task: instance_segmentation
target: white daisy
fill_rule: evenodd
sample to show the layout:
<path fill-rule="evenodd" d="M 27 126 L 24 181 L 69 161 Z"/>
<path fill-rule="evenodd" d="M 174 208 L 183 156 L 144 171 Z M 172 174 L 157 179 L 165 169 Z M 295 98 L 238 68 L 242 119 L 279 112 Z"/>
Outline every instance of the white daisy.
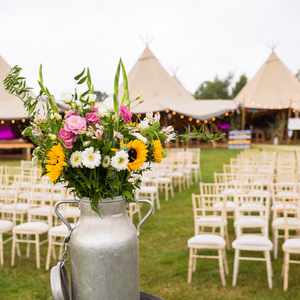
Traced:
<path fill-rule="evenodd" d="M 110 166 L 110 162 L 111 162 L 110 158 L 107 154 L 106 157 L 105 155 L 102 161 L 102 167 L 104 168 L 108 168 Z"/>
<path fill-rule="evenodd" d="M 93 147 L 89 147 L 82 152 L 82 164 L 86 167 L 92 169 L 99 166 L 101 162 L 101 155 L 99 151 L 94 151 L 94 149 Z"/>
<path fill-rule="evenodd" d="M 76 151 L 74 152 L 73 152 L 70 158 L 70 162 L 72 167 L 77 168 L 77 167 L 81 167 L 82 163 L 82 153 L 80 151 Z"/>
<path fill-rule="evenodd" d="M 147 119 L 145 119 L 141 121 L 139 125 L 141 129 L 145 129 L 149 127 L 149 123 Z"/>
<path fill-rule="evenodd" d="M 127 169 L 127 166 L 129 161 L 128 157 L 128 153 L 126 151 L 122 150 L 120 151 L 118 151 L 112 158 L 111 163 L 112 167 L 119 171 Z"/>
<path fill-rule="evenodd" d="M 146 144 L 147 142 L 147 138 L 146 138 L 142 135 L 140 133 L 134 132 L 136 133 L 131 133 L 131 135 L 135 137 L 139 140 Z"/>

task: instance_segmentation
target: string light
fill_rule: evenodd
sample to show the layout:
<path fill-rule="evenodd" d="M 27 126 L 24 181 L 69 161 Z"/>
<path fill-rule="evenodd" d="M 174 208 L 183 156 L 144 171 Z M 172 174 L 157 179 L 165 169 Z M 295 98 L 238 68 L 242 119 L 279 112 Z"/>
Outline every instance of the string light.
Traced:
<path fill-rule="evenodd" d="M 196 120 L 196 123 L 199 124 L 200 122 L 200 120 Z"/>
<path fill-rule="evenodd" d="M 192 116 L 191 118 L 190 116 L 188 120 L 191 122 L 193 120 Z"/>
<path fill-rule="evenodd" d="M 176 113 L 174 110 L 172 113 L 175 117 Z"/>
<path fill-rule="evenodd" d="M 166 113 L 169 113 L 169 109 L 166 109 Z"/>
<path fill-rule="evenodd" d="M 27 121 L 24 119 L 22 119 L 22 122 L 25 123 Z"/>
<path fill-rule="evenodd" d="M 3 120 L 1 120 L 1 124 L 4 124 L 6 122 Z"/>
<path fill-rule="evenodd" d="M 208 122 L 208 120 L 204 120 L 204 123 L 207 124 Z"/>
<path fill-rule="evenodd" d="M 230 114 L 227 112 L 226 111 L 225 116 L 228 116 Z"/>
<path fill-rule="evenodd" d="M 179 117 L 182 119 L 185 117 L 182 115 Z"/>
<path fill-rule="evenodd" d="M 14 124 L 15 122 L 15 120 L 11 120 L 11 123 Z"/>
<path fill-rule="evenodd" d="M 212 119 L 213 122 L 216 120 L 214 116 Z"/>

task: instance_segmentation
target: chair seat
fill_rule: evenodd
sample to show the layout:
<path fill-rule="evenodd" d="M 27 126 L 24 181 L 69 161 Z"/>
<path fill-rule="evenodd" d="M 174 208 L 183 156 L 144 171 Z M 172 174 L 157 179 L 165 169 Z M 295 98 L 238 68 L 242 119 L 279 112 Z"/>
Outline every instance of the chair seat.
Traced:
<path fill-rule="evenodd" d="M 13 226 L 13 222 L 6 220 L 0 220 L 0 232 L 1 234 L 4 233 L 8 232 L 12 230 L 14 225 Z"/>
<path fill-rule="evenodd" d="M 284 242 L 282 247 L 283 251 L 295 253 L 299 253 L 300 255 L 300 238 L 292 238 L 290 239 L 289 239 Z"/>
<path fill-rule="evenodd" d="M 219 216 L 200 216 L 196 218 L 196 225 L 201 226 L 206 226 L 210 227 L 219 226 L 225 226 L 227 223 L 228 222 L 221 217 Z"/>
<path fill-rule="evenodd" d="M 72 207 L 68 206 L 70 207 L 64 207 L 62 210 L 62 215 L 66 218 L 79 218 L 80 216 L 80 209 L 77 207 Z"/>
<path fill-rule="evenodd" d="M 29 222 L 21 224 L 18 225 L 13 228 L 13 232 L 15 233 L 22 234 L 22 233 L 27 234 L 42 234 L 48 232 L 49 228 L 49 225 L 43 222 L 33 221 L 34 222 Z"/>
<path fill-rule="evenodd" d="M 30 204 L 26 203 L 15 203 L 11 204 L 5 204 L 1 205 L 0 210 L 0 211 L 10 213 L 16 212 L 17 213 L 26 213 L 30 207 Z"/>
<path fill-rule="evenodd" d="M 263 212 L 267 209 L 266 208 L 263 204 L 258 202 L 252 202 L 248 203 L 250 202 L 246 203 L 242 203 L 239 208 L 239 211 L 244 212 Z"/>
<path fill-rule="evenodd" d="M 286 226 L 290 229 L 300 229 L 300 219 L 296 218 L 289 217 L 285 218 L 281 217 L 274 220 L 272 224 L 272 227 L 278 229 L 285 229 L 285 225 Z"/>
<path fill-rule="evenodd" d="M 300 194 L 296 192 L 290 191 L 281 191 L 277 193 L 276 192 L 276 197 L 278 198 L 282 198 L 286 199 L 291 198 L 291 199 L 300 198 Z"/>
<path fill-rule="evenodd" d="M 56 226 L 49 229 L 49 233 L 48 231 L 49 236 L 53 236 L 64 237 L 68 234 L 69 231 L 67 227 L 65 226 L 67 225 L 62 224 L 57 226 Z M 71 224 L 73 223 L 70 224 L 73 229 L 75 225 L 76 224 Z"/>
<path fill-rule="evenodd" d="M 223 237 L 213 234 L 201 234 L 193 237 L 188 240 L 188 246 L 189 248 L 208 249 L 224 249 L 225 245 L 225 241 Z"/>
<path fill-rule="evenodd" d="M 157 187 L 153 186 L 142 186 L 138 191 L 138 192 L 143 194 L 144 193 L 150 194 L 159 192 L 157 191 Z"/>
<path fill-rule="evenodd" d="M 33 207 L 27 210 L 30 215 L 47 216 L 51 214 L 54 214 L 54 208 L 52 206 L 48 206 L 44 205 L 44 206 Z"/>
<path fill-rule="evenodd" d="M 236 207 L 236 203 L 232 201 L 225 201 L 225 207 L 226 211 L 232 212 L 235 211 Z M 219 211 L 223 209 L 223 204 L 222 202 L 218 202 L 213 205 L 213 207 L 214 209 Z"/>
<path fill-rule="evenodd" d="M 184 172 L 174 171 L 171 173 L 172 177 L 179 178 L 184 176 L 184 173 L 182 173 Z"/>
<path fill-rule="evenodd" d="M 221 195 L 228 196 L 235 196 L 241 194 L 241 190 L 239 189 L 231 188 L 228 188 L 224 189 L 221 193 Z"/>
<path fill-rule="evenodd" d="M 267 197 L 271 197 L 272 195 L 270 191 L 264 190 L 252 190 L 250 191 L 249 191 L 248 195 L 250 196 Z"/>
<path fill-rule="evenodd" d="M 253 234 L 246 234 L 239 237 L 233 241 L 232 246 L 235 249 L 239 250 L 258 251 L 268 251 L 272 250 L 273 245 L 272 243 L 267 237 L 259 235 Z"/>
<path fill-rule="evenodd" d="M 268 222 L 267 221 L 264 217 L 254 216 L 241 216 L 236 219 L 234 223 L 235 226 L 239 226 L 242 228 L 255 228 L 259 227 L 259 228 L 268 226 Z"/>
<path fill-rule="evenodd" d="M 168 184 L 172 183 L 172 182 L 171 178 L 165 177 L 159 177 L 157 178 L 156 179 L 157 183 L 162 184 Z"/>
<path fill-rule="evenodd" d="M 15 195 L 16 194 L 16 190 L 14 189 L 6 189 L 4 190 L 0 190 L 0 198 L 9 197 L 11 197 Z"/>
<path fill-rule="evenodd" d="M 289 203 L 275 202 L 272 206 L 272 210 L 278 210 L 276 211 L 285 210 L 295 210 L 297 209 L 297 205 L 293 204 L 294 203 Z"/>

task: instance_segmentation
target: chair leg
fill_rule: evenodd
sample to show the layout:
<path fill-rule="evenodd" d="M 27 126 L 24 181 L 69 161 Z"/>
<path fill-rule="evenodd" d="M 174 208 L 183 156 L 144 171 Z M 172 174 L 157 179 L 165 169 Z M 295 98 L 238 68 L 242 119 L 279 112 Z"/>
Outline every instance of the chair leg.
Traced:
<path fill-rule="evenodd" d="M 284 264 L 283 271 L 284 269 L 283 280 L 283 287 L 284 291 L 287 291 L 288 287 L 288 283 L 289 267 L 289 262 L 290 254 L 287 252 L 285 252 L 284 257 Z"/>
<path fill-rule="evenodd" d="M 273 237 L 274 253 L 274 259 L 277 259 L 278 255 L 278 231 L 276 228 L 273 232 Z"/>
<path fill-rule="evenodd" d="M 31 243 L 28 242 L 27 244 L 26 249 L 26 257 L 29 258 L 30 257 Z M 26 240 L 27 238 L 27 241 L 31 240 L 30 239 L 30 235 L 27 235 Z"/>
<path fill-rule="evenodd" d="M 171 188 L 170 187 L 171 191 L 171 196 L 174 197 L 174 189 L 172 181 L 170 184 Z"/>
<path fill-rule="evenodd" d="M 238 271 L 239 267 L 239 258 L 240 250 L 235 249 L 237 250 L 235 250 L 234 258 L 234 262 L 233 279 L 232 286 L 235 287 L 237 282 Z"/>
<path fill-rule="evenodd" d="M 270 253 L 269 251 L 265 251 L 265 256 L 267 269 L 267 273 L 268 283 L 269 289 L 272 289 L 272 269 Z"/>
<path fill-rule="evenodd" d="M 192 278 L 193 264 L 193 250 L 191 247 L 189 250 L 189 256 L 188 271 L 188 283 L 190 284 L 192 282 Z"/>
<path fill-rule="evenodd" d="M 220 279 L 221 277 L 222 286 L 224 287 L 226 286 L 226 282 L 224 268 L 223 251 L 224 250 L 218 250 L 218 255 L 219 265 Z"/>
<path fill-rule="evenodd" d="M 37 269 L 40 269 L 40 247 L 39 234 L 35 234 L 35 238 L 36 254 L 36 265 Z"/>
<path fill-rule="evenodd" d="M 0 234 L 0 263 L 2 267 L 4 263 L 4 255 L 3 251 L 4 253 L 3 246 L 3 236 L 4 235 Z"/>
<path fill-rule="evenodd" d="M 230 244 L 229 234 L 228 230 L 228 226 L 226 224 L 225 228 L 225 232 L 226 246 L 229 251 L 231 249 Z"/>
<path fill-rule="evenodd" d="M 52 238 L 50 235 L 48 238 L 48 247 L 47 251 L 46 266 L 46 270 L 49 270 L 51 257 L 52 245 Z"/>
<path fill-rule="evenodd" d="M 197 249 L 193 249 L 193 266 L 192 271 L 195 272 L 197 267 L 197 256 L 196 258 L 197 253 Z"/>
<path fill-rule="evenodd" d="M 227 259 L 226 249 L 224 249 L 223 252 L 223 258 L 224 262 L 225 274 L 228 275 L 229 273 L 229 269 Z"/>
<path fill-rule="evenodd" d="M 16 239 L 17 237 L 15 233 L 13 233 L 12 247 L 11 262 L 11 266 L 14 266 L 15 264 L 15 257 L 16 243 Z"/>
<path fill-rule="evenodd" d="M 154 196 L 155 198 L 154 202 L 156 199 L 157 209 L 160 210 L 160 202 L 159 195 L 157 192 Z"/>

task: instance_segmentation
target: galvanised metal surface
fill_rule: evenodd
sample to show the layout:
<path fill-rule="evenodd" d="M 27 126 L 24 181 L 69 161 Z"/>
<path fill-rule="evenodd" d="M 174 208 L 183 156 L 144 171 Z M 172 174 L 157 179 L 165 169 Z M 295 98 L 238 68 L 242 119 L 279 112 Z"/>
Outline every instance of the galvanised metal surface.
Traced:
<path fill-rule="evenodd" d="M 140 300 L 139 285 L 138 258 L 138 245 L 136 229 L 128 217 L 126 210 L 126 205 L 122 198 L 116 198 L 111 200 L 107 200 L 99 204 L 100 216 L 92 210 L 88 199 L 81 199 L 80 206 L 81 213 L 79 223 L 73 231 L 71 236 L 70 245 L 71 266 L 72 280 L 72 300 Z"/>

